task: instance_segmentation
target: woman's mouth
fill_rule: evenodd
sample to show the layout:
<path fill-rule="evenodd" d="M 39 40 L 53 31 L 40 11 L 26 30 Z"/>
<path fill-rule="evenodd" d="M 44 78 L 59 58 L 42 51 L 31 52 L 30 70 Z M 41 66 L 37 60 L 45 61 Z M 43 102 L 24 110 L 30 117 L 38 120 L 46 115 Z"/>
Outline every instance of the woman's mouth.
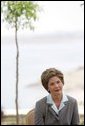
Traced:
<path fill-rule="evenodd" d="M 57 89 L 53 91 L 58 92 L 61 91 L 59 90 L 61 89 Z"/>

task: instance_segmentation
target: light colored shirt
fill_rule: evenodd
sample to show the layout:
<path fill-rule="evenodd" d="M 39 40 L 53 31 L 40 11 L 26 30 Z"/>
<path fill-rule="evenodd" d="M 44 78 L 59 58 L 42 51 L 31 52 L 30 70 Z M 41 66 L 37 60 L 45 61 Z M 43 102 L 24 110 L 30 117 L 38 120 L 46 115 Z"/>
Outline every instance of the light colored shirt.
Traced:
<path fill-rule="evenodd" d="M 55 103 L 52 98 L 51 94 L 50 93 L 47 97 L 47 103 L 50 104 L 51 104 L 51 108 L 58 114 L 61 109 L 66 105 L 63 103 L 68 101 L 68 99 L 67 97 L 64 93 L 59 107 L 59 110 L 57 107 Z"/>

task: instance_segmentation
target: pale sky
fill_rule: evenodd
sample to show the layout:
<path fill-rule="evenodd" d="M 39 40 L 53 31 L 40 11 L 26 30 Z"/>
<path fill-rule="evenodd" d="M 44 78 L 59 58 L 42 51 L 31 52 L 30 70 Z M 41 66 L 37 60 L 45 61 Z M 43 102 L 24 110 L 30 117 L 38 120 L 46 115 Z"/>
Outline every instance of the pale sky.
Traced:
<path fill-rule="evenodd" d="M 84 4 L 81 8 L 80 4 L 84 2 L 82 1 L 40 1 L 38 2 L 40 6 L 41 6 L 43 10 L 40 12 L 39 16 L 39 20 L 35 22 L 35 30 L 34 32 L 29 30 L 30 29 L 23 30 L 19 30 L 19 33 L 23 33 L 36 34 L 42 34 L 54 32 L 69 31 L 84 31 Z M 9 32 L 8 29 L 6 27 L 5 23 L 3 24 L 2 22 L 2 27 L 1 29 L 2 35 L 9 34 L 9 33 L 12 34 L 12 29 L 9 29 Z"/>

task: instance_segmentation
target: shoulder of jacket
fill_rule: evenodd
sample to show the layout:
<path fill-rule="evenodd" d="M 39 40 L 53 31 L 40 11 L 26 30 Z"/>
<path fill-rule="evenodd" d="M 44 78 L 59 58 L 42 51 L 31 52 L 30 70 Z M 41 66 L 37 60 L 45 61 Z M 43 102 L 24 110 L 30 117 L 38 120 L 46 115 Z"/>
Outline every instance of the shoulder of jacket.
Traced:
<path fill-rule="evenodd" d="M 78 102 L 77 101 L 74 97 L 67 95 L 68 100 L 74 103 L 74 102 Z"/>
<path fill-rule="evenodd" d="M 42 104 L 46 103 L 47 97 L 46 95 L 45 97 L 44 97 L 37 101 L 37 103 L 41 103 Z"/>
<path fill-rule="evenodd" d="M 41 99 L 36 102 L 36 108 L 38 108 L 41 112 L 42 110 L 43 116 L 44 117 L 46 112 L 46 108 L 47 104 L 46 103 L 47 99 L 46 95 L 45 97 Z"/>

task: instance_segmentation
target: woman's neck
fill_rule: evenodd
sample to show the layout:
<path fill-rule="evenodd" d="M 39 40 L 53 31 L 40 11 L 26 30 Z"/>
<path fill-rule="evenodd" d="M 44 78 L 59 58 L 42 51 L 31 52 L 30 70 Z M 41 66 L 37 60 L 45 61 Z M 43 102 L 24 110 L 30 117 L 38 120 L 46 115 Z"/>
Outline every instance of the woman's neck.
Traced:
<path fill-rule="evenodd" d="M 59 109 L 61 102 L 63 94 L 62 96 L 62 94 L 57 96 L 52 96 L 52 98 L 57 108 Z"/>
<path fill-rule="evenodd" d="M 63 95 L 61 94 L 56 96 L 54 94 L 52 97 L 54 102 L 61 102 L 62 98 Z"/>

